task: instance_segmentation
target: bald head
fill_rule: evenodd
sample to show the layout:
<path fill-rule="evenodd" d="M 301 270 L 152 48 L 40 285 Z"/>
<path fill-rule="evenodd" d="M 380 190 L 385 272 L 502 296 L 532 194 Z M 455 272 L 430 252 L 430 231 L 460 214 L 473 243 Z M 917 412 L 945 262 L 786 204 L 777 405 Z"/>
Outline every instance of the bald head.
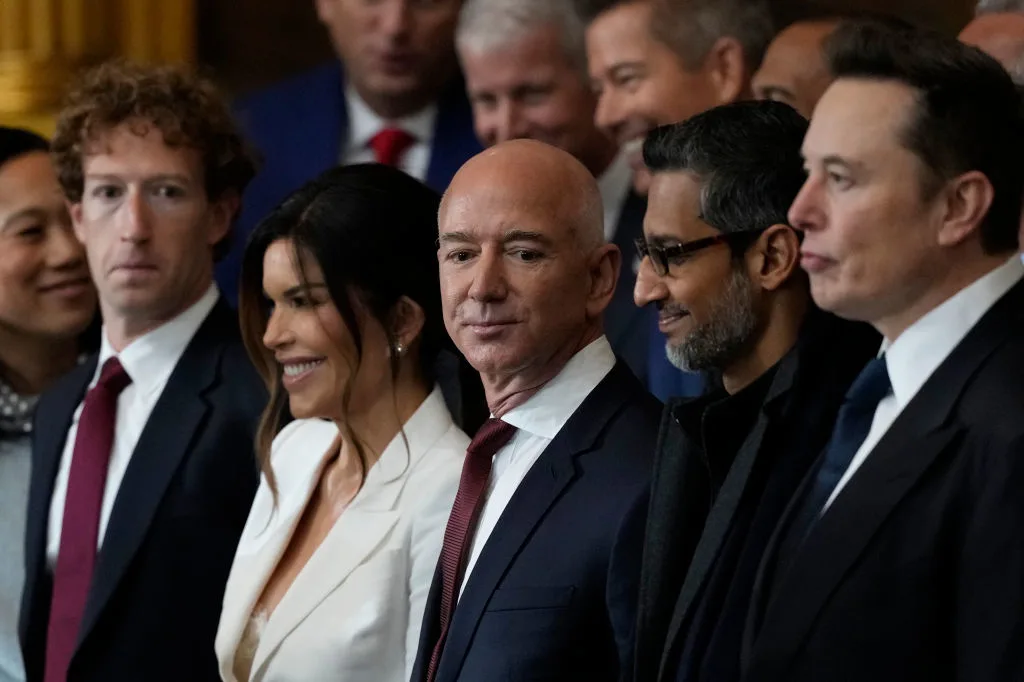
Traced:
<path fill-rule="evenodd" d="M 760 67 L 754 76 L 752 84 L 756 99 L 782 101 L 794 107 L 806 118 L 810 117 L 817 102 L 832 81 L 824 55 L 823 44 L 838 24 L 838 20 L 797 21 L 779 33 L 769 46 Z"/>
<path fill-rule="evenodd" d="M 558 217 L 556 228 L 569 229 L 582 250 L 589 251 L 604 242 L 603 210 L 599 188 L 592 174 L 572 155 L 558 148 L 535 140 L 518 139 L 499 144 L 480 153 L 466 162 L 456 174 L 445 193 L 440 207 L 439 222 L 443 225 L 448 212 L 465 210 L 486 197 L 502 196 L 511 203 L 527 202 Z"/>
<path fill-rule="evenodd" d="M 493 414 L 508 408 L 508 399 L 520 400 L 555 376 L 574 354 L 602 334 L 601 316 L 611 299 L 617 281 L 620 259 L 617 247 L 604 243 L 600 194 L 592 174 L 571 154 L 535 140 L 516 140 L 499 144 L 473 157 L 455 175 L 441 203 L 439 214 L 439 256 L 442 299 L 446 328 L 460 350 L 481 375 Z"/>

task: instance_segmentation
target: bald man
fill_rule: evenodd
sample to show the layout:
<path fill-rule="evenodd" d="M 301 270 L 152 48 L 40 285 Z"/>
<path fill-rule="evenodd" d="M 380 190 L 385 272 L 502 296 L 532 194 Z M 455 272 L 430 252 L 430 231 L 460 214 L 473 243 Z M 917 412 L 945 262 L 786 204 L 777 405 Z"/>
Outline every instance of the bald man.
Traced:
<path fill-rule="evenodd" d="M 760 67 L 753 77 L 752 85 L 756 99 L 782 101 L 793 107 L 806 118 L 810 117 L 818 100 L 832 81 L 823 51 L 824 42 L 839 22 L 835 18 L 795 22 L 780 32 L 768 47 Z"/>
<path fill-rule="evenodd" d="M 592 174 L 570 154 L 537 141 L 517 140 L 497 145 L 465 163 L 447 190 L 439 215 L 441 293 L 446 326 L 456 345 L 481 375 L 492 417 L 471 444 L 425 612 L 413 681 L 576 680 L 616 682 L 631 670 L 636 597 L 647 496 L 660 407 L 616 356 L 602 333 L 602 315 L 615 289 L 621 254 L 604 240 L 601 197 Z"/>
<path fill-rule="evenodd" d="M 964 27 L 959 36 L 962 42 L 977 47 L 999 61 L 1010 74 L 1018 86 L 1024 86 L 1024 0 L 981 0 L 977 5 L 975 18 Z"/>

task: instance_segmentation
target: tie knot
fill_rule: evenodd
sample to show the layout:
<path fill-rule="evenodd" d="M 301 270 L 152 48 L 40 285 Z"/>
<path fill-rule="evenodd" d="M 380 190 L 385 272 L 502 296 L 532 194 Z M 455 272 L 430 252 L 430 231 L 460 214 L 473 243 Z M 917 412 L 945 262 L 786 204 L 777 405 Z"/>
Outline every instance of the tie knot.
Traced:
<path fill-rule="evenodd" d="M 861 372 L 851 386 L 846 396 L 847 402 L 866 409 L 873 409 L 892 390 L 884 354 L 870 361 Z"/>
<path fill-rule="evenodd" d="M 103 365 L 96 387 L 102 387 L 106 389 L 116 396 L 128 386 L 133 381 L 125 370 L 117 357 L 111 357 Z"/>
<path fill-rule="evenodd" d="M 493 455 L 510 440 L 517 428 L 499 419 L 491 418 L 486 421 L 477 432 L 469 446 L 468 452 L 472 454 L 484 455 L 489 457 Z"/>
<path fill-rule="evenodd" d="M 399 128 L 383 128 L 370 141 L 370 145 L 374 152 L 378 163 L 391 166 L 396 166 L 402 155 L 415 141 L 414 137 L 409 133 Z"/>

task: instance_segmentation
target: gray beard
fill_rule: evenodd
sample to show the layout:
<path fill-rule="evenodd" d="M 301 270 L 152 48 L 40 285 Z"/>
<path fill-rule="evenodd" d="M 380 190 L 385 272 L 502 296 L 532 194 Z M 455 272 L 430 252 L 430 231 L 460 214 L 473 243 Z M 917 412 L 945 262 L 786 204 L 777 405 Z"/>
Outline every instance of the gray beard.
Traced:
<path fill-rule="evenodd" d="M 745 272 L 737 267 L 733 271 L 725 291 L 711 308 L 709 322 L 695 329 L 678 345 L 666 343 L 667 358 L 675 367 L 688 372 L 696 372 L 714 369 L 720 370 L 727 366 L 741 353 L 755 333 L 758 322 L 755 312 L 752 285 Z"/>

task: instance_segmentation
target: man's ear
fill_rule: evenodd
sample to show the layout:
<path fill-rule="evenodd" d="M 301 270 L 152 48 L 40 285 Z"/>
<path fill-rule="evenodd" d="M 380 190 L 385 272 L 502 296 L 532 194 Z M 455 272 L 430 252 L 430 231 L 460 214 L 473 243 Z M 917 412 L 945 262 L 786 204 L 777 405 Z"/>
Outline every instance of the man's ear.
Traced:
<path fill-rule="evenodd" d="M 978 230 L 990 210 L 994 196 L 994 190 L 990 181 L 984 174 L 978 171 L 969 171 L 950 181 L 944 191 L 945 199 L 944 213 L 941 227 L 938 234 L 938 242 L 940 246 L 954 246 L 962 242 Z"/>
<path fill-rule="evenodd" d="M 795 229 L 783 224 L 776 224 L 764 231 L 749 251 L 747 259 L 752 280 L 763 290 L 772 291 L 777 290 L 787 282 L 799 268 L 800 256 L 800 239 Z"/>
<path fill-rule="evenodd" d="M 83 223 L 83 207 L 81 202 L 73 202 L 66 200 L 65 202 L 72 224 L 75 235 L 80 243 L 85 244 L 85 239 Z"/>
<path fill-rule="evenodd" d="M 619 248 L 613 244 L 605 244 L 593 250 L 589 259 L 588 268 L 590 279 L 590 290 L 588 298 L 587 309 L 588 316 L 595 317 L 601 314 L 610 302 L 614 294 L 619 278 L 622 258 Z"/>
<path fill-rule="evenodd" d="M 237 192 L 229 191 L 210 204 L 211 216 L 210 224 L 211 228 L 207 237 L 208 243 L 211 247 L 223 240 L 230 231 L 234 219 L 238 212 L 240 204 L 240 197 Z"/>
<path fill-rule="evenodd" d="M 733 102 L 744 96 L 749 88 L 750 75 L 748 71 L 743 48 L 739 41 L 729 36 L 724 36 L 716 40 L 705 59 L 703 68 L 710 77 L 718 104 L 724 104 Z"/>

